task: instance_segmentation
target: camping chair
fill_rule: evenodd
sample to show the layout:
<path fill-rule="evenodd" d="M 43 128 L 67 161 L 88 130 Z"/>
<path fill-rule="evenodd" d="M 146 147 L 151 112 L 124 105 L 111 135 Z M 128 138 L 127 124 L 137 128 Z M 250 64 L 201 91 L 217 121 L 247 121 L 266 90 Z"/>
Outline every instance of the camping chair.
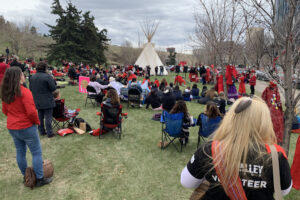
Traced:
<path fill-rule="evenodd" d="M 162 123 L 162 136 L 161 149 L 165 149 L 166 148 L 171 144 L 173 144 L 177 151 L 179 152 L 179 150 L 175 144 L 174 143 L 175 140 L 180 138 L 183 136 L 181 131 L 182 127 L 183 120 L 184 114 L 182 113 L 170 114 L 166 111 L 164 110 L 162 113 L 160 122 Z M 180 143 L 180 151 L 181 153 L 182 149 L 183 143 Z"/>
<path fill-rule="evenodd" d="M 117 138 L 121 139 L 122 131 L 122 125 L 123 117 L 127 118 L 128 113 L 122 113 L 122 106 L 121 104 L 116 106 L 109 106 L 107 105 L 102 103 L 101 106 L 101 112 L 99 112 L 96 114 L 100 116 L 100 129 L 99 140 L 103 132 L 115 129 L 115 132 L 117 136 Z"/>
<path fill-rule="evenodd" d="M 76 109 L 76 113 L 75 111 L 71 116 L 66 117 L 65 114 L 65 108 L 64 110 L 65 104 L 65 100 L 63 99 L 59 100 L 55 100 L 56 105 L 53 109 L 53 115 L 52 113 L 53 118 L 52 123 L 52 128 L 54 129 L 58 129 L 58 130 L 66 127 L 67 124 L 67 126 L 71 125 L 70 121 L 71 119 L 75 119 L 76 117 L 79 113 L 80 109 Z"/>
<path fill-rule="evenodd" d="M 128 91 L 128 108 L 131 102 L 134 105 L 138 105 L 138 107 L 141 103 L 141 95 L 142 95 L 141 91 L 136 88 L 129 88 Z"/>
<path fill-rule="evenodd" d="M 97 101 L 97 93 L 94 87 L 88 85 L 86 89 L 87 89 L 87 95 L 85 104 L 85 108 L 88 100 L 89 99 L 90 99 L 90 103 L 91 102 L 94 108 L 97 102 L 96 99 Z"/>
<path fill-rule="evenodd" d="M 219 116 L 218 116 L 215 118 L 208 118 L 208 116 L 203 113 L 201 113 L 198 118 L 197 123 L 200 127 L 199 126 L 198 138 L 197 149 L 199 146 L 201 138 L 204 142 L 205 140 L 205 138 L 209 137 L 219 126 L 219 125 L 222 120 L 223 119 Z"/>

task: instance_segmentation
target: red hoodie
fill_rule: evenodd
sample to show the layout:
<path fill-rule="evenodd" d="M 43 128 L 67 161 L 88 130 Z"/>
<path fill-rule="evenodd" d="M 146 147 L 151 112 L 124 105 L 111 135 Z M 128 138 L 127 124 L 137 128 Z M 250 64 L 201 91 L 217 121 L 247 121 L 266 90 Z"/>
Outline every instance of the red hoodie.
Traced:
<path fill-rule="evenodd" d="M 31 126 L 37 124 L 35 125 L 40 124 L 40 123 L 36 109 L 31 91 L 25 87 L 21 86 L 21 95 L 20 97 L 16 97 L 15 99 L 12 103 L 8 104 L 4 102 L 2 102 L 2 111 L 7 117 L 7 128 L 11 130 L 16 130 L 25 129 L 31 127 Z"/>

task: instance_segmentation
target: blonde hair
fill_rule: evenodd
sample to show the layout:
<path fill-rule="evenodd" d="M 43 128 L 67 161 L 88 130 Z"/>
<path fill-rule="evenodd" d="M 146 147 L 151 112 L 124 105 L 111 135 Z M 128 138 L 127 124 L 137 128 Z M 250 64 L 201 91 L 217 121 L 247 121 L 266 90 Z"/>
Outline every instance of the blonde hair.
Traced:
<path fill-rule="evenodd" d="M 241 101 L 250 99 L 245 97 L 239 99 L 234 103 L 229 111 L 225 116 L 220 126 L 215 132 L 213 139 L 215 141 L 219 141 L 222 146 L 222 152 L 217 152 L 213 159 L 215 168 L 219 166 L 221 161 L 226 170 L 223 173 L 222 185 L 226 193 L 230 187 L 236 183 L 229 181 L 232 180 L 236 180 L 239 174 L 241 163 L 245 166 L 248 152 L 253 151 L 257 152 L 257 156 L 260 157 L 264 156 L 267 152 L 261 148 L 268 144 L 276 144 L 276 137 L 274 132 L 269 109 L 265 103 L 261 98 L 254 96 L 249 107 L 236 115 L 235 110 Z"/>

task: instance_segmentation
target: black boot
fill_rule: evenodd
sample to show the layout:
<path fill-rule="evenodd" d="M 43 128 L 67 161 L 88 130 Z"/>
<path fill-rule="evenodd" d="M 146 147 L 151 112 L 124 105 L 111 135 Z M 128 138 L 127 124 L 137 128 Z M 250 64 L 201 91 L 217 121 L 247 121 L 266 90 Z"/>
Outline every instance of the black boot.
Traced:
<path fill-rule="evenodd" d="M 44 185 L 48 184 L 52 182 L 52 178 L 44 178 L 44 177 L 40 179 L 37 179 L 35 187 L 40 187 Z"/>

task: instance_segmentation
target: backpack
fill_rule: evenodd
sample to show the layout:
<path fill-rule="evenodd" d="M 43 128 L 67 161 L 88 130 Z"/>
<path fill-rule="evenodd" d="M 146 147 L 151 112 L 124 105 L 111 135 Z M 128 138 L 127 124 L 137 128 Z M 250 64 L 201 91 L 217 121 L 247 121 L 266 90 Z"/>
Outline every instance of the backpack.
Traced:
<path fill-rule="evenodd" d="M 80 124 L 81 122 L 85 122 L 86 124 L 86 132 L 88 132 L 92 130 L 91 126 L 82 118 L 76 118 L 74 122 L 74 125 L 78 128 L 80 128 Z"/>
<path fill-rule="evenodd" d="M 31 187 L 29 188 L 33 189 L 36 183 L 36 176 L 32 167 L 27 167 L 25 172 L 24 181 L 24 185 L 27 187 Z"/>
<path fill-rule="evenodd" d="M 152 116 L 152 120 L 156 121 L 160 121 L 161 117 L 161 113 L 156 113 Z"/>

